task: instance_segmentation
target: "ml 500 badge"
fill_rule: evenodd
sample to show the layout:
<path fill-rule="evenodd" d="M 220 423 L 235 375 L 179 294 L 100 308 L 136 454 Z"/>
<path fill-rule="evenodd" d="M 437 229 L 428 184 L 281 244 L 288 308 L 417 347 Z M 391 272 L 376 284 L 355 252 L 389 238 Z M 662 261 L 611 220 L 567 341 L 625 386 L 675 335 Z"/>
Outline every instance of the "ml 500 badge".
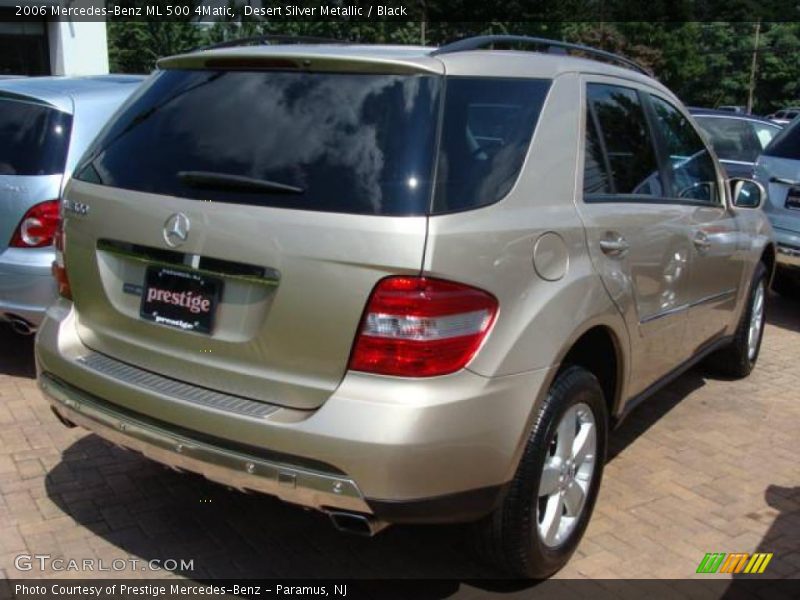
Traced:
<path fill-rule="evenodd" d="M 63 208 L 65 213 L 69 213 L 80 216 L 85 216 L 89 213 L 90 209 L 89 205 L 79 202 L 73 201 L 68 199 L 64 199 L 63 204 Z"/>

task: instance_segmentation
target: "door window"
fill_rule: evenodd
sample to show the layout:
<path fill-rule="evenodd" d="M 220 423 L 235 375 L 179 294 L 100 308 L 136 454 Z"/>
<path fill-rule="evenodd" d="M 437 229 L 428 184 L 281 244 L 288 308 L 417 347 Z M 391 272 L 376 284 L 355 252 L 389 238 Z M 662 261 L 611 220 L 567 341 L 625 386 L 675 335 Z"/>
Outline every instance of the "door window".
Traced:
<path fill-rule="evenodd" d="M 602 194 L 663 197 L 663 188 L 653 143 L 639 95 L 635 89 L 621 86 L 602 84 L 587 84 L 587 117 L 584 172 L 584 191 L 587 201 Z"/>
<path fill-rule="evenodd" d="M 673 194 L 676 198 L 719 204 L 720 200 L 716 170 L 713 159 L 705 143 L 686 117 L 669 103 L 655 96 L 651 96 L 656 117 L 656 124 L 662 135 L 668 156 L 673 186 Z"/>

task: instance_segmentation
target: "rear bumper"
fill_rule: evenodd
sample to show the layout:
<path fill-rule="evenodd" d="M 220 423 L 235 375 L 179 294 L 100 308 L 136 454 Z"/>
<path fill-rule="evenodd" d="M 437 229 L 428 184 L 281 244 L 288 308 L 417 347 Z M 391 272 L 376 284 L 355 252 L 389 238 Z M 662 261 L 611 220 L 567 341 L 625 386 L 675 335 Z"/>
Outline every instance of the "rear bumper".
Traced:
<path fill-rule="evenodd" d="M 778 265 L 786 267 L 800 267 L 800 234 L 790 230 L 773 225 L 777 247 L 776 260 Z"/>
<path fill-rule="evenodd" d="M 370 512 L 354 482 L 346 477 L 308 470 L 235 452 L 187 437 L 115 409 L 108 403 L 93 397 L 47 374 L 40 374 L 39 386 L 48 398 L 53 408 L 62 419 L 91 431 L 114 444 L 139 452 L 151 459 L 176 469 L 202 474 L 209 479 L 238 489 L 263 492 L 307 506 L 318 508 L 328 507 L 361 512 Z"/>
<path fill-rule="evenodd" d="M 800 268 L 800 247 L 794 247 L 779 244 L 777 250 L 777 255 L 776 259 L 778 264 L 782 266 Z"/>
<path fill-rule="evenodd" d="M 19 317 L 36 326 L 42 321 L 47 308 L 54 300 L 57 294 L 56 284 L 51 272 L 51 266 L 54 259 L 54 252 L 52 248 L 34 249 L 23 249 L 9 248 L 0 254 L 0 319 L 7 319 L 11 317 Z"/>
<path fill-rule="evenodd" d="M 56 410 L 64 418 L 116 443 L 170 466 L 196 472 L 228 486 L 267 493 L 292 503 L 323 510 L 330 509 L 363 512 L 385 522 L 449 522 L 475 519 L 490 511 L 500 499 L 504 485 L 513 475 L 529 421 L 550 370 L 543 370 L 499 378 L 485 378 L 467 371 L 431 380 L 410 380 L 348 373 L 335 393 L 315 412 L 276 407 L 260 413 L 249 409 L 246 403 L 235 410 L 223 410 L 221 404 L 186 393 L 192 384 L 176 382 L 177 387 L 153 383 L 154 374 L 131 377 L 123 374 L 137 368 L 117 361 L 120 368 L 98 371 L 86 357 L 95 354 L 79 340 L 70 303 L 61 299 L 50 308 L 37 338 L 37 365 L 41 387 Z"/>

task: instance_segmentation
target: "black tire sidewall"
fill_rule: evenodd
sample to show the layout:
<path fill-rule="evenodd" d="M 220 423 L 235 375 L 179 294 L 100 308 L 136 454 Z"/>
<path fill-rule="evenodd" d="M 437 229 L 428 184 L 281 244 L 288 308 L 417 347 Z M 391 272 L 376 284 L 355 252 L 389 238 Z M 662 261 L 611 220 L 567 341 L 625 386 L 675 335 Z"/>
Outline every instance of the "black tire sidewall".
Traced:
<path fill-rule="evenodd" d="M 529 540 L 528 572 L 534 577 L 546 577 L 561 568 L 569 559 L 576 549 L 584 533 L 592 514 L 601 483 L 607 448 L 608 421 L 606 405 L 602 390 L 595 376 L 581 367 L 568 367 L 556 379 L 551 388 L 526 450 L 525 472 L 526 483 L 524 490 L 529 512 L 529 526 L 527 532 Z M 583 403 L 590 407 L 595 421 L 597 443 L 595 468 L 582 513 L 578 522 L 568 538 L 557 547 L 546 546 L 538 536 L 537 516 L 538 489 L 548 449 L 561 419 L 568 409 L 578 403 Z"/>
<path fill-rule="evenodd" d="M 748 372 L 752 370 L 755 366 L 759 357 L 766 324 L 766 310 L 768 288 L 767 281 L 767 271 L 763 264 L 759 263 L 755 271 L 749 291 L 749 298 L 744 318 L 740 324 L 741 330 L 739 334 L 740 339 L 736 341 L 741 345 L 740 351 L 742 355 L 742 360 L 746 362 Z M 755 296 L 760 283 L 763 286 L 764 296 L 763 300 L 764 304 L 762 318 L 762 323 L 755 355 L 751 359 L 749 355 L 749 329 L 755 302 Z"/>

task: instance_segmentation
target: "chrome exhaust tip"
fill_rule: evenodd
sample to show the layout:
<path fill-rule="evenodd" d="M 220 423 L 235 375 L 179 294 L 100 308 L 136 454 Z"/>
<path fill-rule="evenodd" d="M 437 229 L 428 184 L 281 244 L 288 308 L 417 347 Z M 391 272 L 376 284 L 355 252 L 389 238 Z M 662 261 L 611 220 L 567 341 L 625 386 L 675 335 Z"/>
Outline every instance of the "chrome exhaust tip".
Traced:
<path fill-rule="evenodd" d="M 12 331 L 23 336 L 30 336 L 36 334 L 36 327 L 26 320 L 16 316 L 10 315 L 6 315 Z"/>
<path fill-rule="evenodd" d="M 65 418 L 55 407 L 51 406 L 51 410 L 57 419 L 66 427 L 70 429 L 77 427 L 74 423 Z"/>
<path fill-rule="evenodd" d="M 369 537 L 372 537 L 387 527 L 389 524 L 364 514 L 341 511 L 326 511 L 336 529 L 342 532 Z"/>

